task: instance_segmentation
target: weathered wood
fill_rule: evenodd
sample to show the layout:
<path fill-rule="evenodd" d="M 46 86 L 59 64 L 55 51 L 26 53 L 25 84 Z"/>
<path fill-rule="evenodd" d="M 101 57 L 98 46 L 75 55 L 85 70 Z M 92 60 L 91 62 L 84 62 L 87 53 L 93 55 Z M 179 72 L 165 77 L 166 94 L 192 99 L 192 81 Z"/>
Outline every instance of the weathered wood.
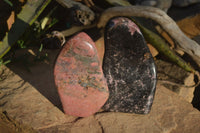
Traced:
<path fill-rule="evenodd" d="M 72 0 L 55 0 L 64 7 L 67 8 L 71 9 L 72 13 L 73 16 L 75 20 L 79 21 L 81 24 L 86 25 L 90 25 L 95 18 L 95 15 L 93 11 L 88 7 L 84 5 L 79 2 L 76 2 Z"/>
<path fill-rule="evenodd" d="M 104 11 L 102 14 L 98 23 L 98 27 L 104 27 L 108 20 L 113 17 L 120 16 L 129 16 L 142 17 L 149 18 L 155 21 L 160 24 L 163 28 L 172 38 L 176 40 L 178 44 L 178 48 L 182 50 L 191 56 L 194 61 L 200 66 L 200 48 L 199 44 L 194 41 L 190 39 L 183 33 L 172 19 L 163 11 L 157 8 L 142 6 L 129 6 L 125 7 L 116 7 L 110 8 Z"/>
<path fill-rule="evenodd" d="M 0 129 L 1 133 L 28 133 L 26 132 L 31 133 L 38 133 L 30 127 L 31 126 L 25 125 L 24 125 L 15 120 L 8 115 L 6 111 L 3 111 L 3 113 L 0 109 Z"/>

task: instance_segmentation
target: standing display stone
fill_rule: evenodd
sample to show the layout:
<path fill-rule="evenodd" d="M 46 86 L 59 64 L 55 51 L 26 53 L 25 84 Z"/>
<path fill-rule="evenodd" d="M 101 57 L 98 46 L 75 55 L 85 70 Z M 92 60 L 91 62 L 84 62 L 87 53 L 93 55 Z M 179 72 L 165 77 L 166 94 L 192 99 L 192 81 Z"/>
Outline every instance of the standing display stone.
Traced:
<path fill-rule="evenodd" d="M 151 108 L 154 97 L 156 86 L 156 69 L 153 58 L 149 50 L 142 34 L 136 24 L 129 19 L 124 17 L 117 17 L 119 18 L 114 18 L 110 20 L 107 24 L 105 32 L 105 53 L 103 63 L 103 69 L 105 77 L 106 77 L 110 95 L 108 100 L 102 108 L 106 111 L 123 112 L 130 113 L 134 113 L 145 114 L 149 113 Z"/>
<path fill-rule="evenodd" d="M 102 69 L 96 48 L 94 43 L 90 37 L 86 33 L 81 32 L 70 39 L 65 45 L 61 51 L 57 59 L 54 70 L 55 82 L 63 107 L 65 113 L 71 115 L 82 117 L 90 116 L 99 110 L 104 104 L 108 98 L 109 93 L 106 81 L 103 74 Z"/>

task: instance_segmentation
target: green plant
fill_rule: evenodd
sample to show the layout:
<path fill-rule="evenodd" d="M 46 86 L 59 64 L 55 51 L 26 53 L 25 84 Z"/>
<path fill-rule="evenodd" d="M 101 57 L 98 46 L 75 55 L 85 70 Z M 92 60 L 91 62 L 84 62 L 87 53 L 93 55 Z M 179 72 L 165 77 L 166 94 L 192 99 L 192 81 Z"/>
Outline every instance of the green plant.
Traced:
<path fill-rule="evenodd" d="M 13 7 L 13 3 L 12 2 L 8 0 L 4 0 L 4 2 L 5 2 L 11 6 L 12 7 Z"/>

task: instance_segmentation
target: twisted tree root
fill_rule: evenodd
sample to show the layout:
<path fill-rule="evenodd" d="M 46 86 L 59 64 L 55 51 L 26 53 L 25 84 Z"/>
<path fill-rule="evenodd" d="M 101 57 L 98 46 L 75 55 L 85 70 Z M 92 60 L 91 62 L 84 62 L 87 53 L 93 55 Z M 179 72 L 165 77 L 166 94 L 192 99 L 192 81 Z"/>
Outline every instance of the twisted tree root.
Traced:
<path fill-rule="evenodd" d="M 162 26 L 165 31 L 175 40 L 177 41 L 178 47 L 178 48 L 182 50 L 192 57 L 192 58 L 198 65 L 200 68 L 200 48 L 199 44 L 194 41 L 190 39 L 183 33 L 172 19 L 163 11 L 157 8 L 144 6 L 127 6 L 125 7 L 113 7 L 108 9 L 103 12 L 100 18 L 97 26 L 100 28 L 105 26 L 109 19 L 110 19 L 117 16 L 129 16 L 142 17 L 149 18 L 155 21 Z"/>

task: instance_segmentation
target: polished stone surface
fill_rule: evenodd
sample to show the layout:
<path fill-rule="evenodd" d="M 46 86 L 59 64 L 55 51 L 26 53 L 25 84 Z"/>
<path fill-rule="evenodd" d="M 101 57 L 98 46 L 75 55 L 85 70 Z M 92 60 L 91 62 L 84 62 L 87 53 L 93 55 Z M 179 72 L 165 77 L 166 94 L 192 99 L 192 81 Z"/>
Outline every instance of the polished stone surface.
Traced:
<path fill-rule="evenodd" d="M 153 58 L 139 29 L 130 19 L 123 17 L 119 17 L 117 18 L 111 19 L 108 23 L 106 27 L 105 36 L 105 53 L 103 63 L 103 68 L 104 74 L 106 78 L 110 94 L 109 99 L 103 107 L 104 111 L 124 112 L 133 113 L 145 114 L 149 113 L 153 102 L 156 85 L 156 69 Z"/>
<path fill-rule="evenodd" d="M 109 93 L 106 81 L 104 77 L 102 69 L 96 48 L 94 43 L 90 37 L 86 33 L 81 32 L 73 37 L 65 44 L 58 57 L 55 66 L 54 70 L 55 82 L 63 107 L 65 113 L 71 115 L 82 117 L 90 116 L 99 110 L 104 104 L 108 98 Z"/>

